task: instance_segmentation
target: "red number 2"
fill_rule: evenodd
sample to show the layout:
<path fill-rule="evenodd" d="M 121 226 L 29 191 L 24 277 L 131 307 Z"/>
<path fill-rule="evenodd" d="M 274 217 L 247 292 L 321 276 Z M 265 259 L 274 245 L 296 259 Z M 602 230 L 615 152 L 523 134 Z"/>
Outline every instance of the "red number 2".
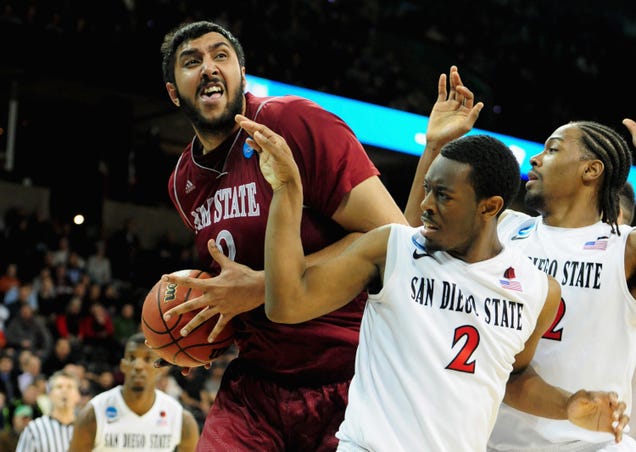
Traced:
<path fill-rule="evenodd" d="M 566 306 L 562 297 L 553 323 L 544 334 L 541 338 L 558 341 L 562 340 L 563 328 L 561 327 L 557 329 L 566 311 Z"/>
<path fill-rule="evenodd" d="M 480 336 L 478 330 L 472 326 L 465 325 L 457 328 L 454 333 L 453 348 L 464 336 L 466 340 L 464 344 L 454 358 L 445 368 L 461 372 L 471 373 L 475 373 L 475 360 L 470 361 L 471 357 L 479 344 L 480 340 Z"/>

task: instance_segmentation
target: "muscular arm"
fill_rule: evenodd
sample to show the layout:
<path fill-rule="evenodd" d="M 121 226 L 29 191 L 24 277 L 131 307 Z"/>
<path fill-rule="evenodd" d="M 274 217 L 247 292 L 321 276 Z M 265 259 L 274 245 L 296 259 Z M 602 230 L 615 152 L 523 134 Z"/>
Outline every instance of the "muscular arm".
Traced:
<path fill-rule="evenodd" d="M 85 452 L 93 450 L 96 432 L 96 420 L 92 404 L 87 404 L 82 410 L 75 420 L 72 436 L 69 447 L 69 452 Z"/>
<path fill-rule="evenodd" d="M 561 388 L 551 385 L 540 377 L 529 364 L 533 356 L 539 340 L 552 323 L 560 302 L 561 294 L 560 286 L 553 278 L 549 276 L 549 293 L 532 336 L 528 340 L 524 349 L 517 357 L 513 371 L 507 384 L 504 402 L 517 409 L 534 415 L 553 419 L 568 420 L 580 427 L 591 430 L 613 433 L 617 441 L 621 440 L 623 427 L 628 423 L 629 418 L 623 414 L 626 404 L 618 401 L 617 394 L 612 392 L 580 390 L 573 394 Z M 616 428 L 611 424 L 617 420 Z"/>
<path fill-rule="evenodd" d="M 177 448 L 177 452 L 193 452 L 196 448 L 197 443 L 200 435 L 198 425 L 192 413 L 184 409 L 183 414 L 181 436 L 181 441 Z"/>
<path fill-rule="evenodd" d="M 303 201 L 303 188 L 298 168 L 286 143 L 283 138 L 264 127 L 254 131 L 251 144 L 259 153 L 259 162 L 262 172 L 274 191 L 269 213 L 265 241 L 265 311 L 271 320 L 284 323 L 299 323 L 325 314 L 345 305 L 368 284 L 384 264 L 388 227 L 376 229 L 364 235 L 342 253 L 332 259 L 308 267 L 304 255 L 300 232 Z"/>

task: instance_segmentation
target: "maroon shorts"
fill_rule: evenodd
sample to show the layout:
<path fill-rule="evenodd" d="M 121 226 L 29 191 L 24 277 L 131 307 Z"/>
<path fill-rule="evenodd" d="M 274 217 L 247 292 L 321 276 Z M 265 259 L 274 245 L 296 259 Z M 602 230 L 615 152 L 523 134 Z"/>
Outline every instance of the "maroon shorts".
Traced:
<path fill-rule="evenodd" d="M 338 441 L 335 434 L 344 418 L 348 389 L 350 381 L 327 384 L 323 386 L 290 388 L 243 372 L 231 363 L 226 370 L 215 401 L 207 416 L 197 447 L 197 452 L 311 451 L 319 452 L 336 451 Z"/>

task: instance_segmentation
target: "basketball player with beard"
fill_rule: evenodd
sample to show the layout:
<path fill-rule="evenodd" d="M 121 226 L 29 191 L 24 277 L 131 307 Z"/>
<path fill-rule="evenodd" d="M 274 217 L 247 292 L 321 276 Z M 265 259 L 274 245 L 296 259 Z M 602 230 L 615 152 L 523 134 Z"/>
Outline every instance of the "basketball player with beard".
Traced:
<path fill-rule="evenodd" d="M 201 267 L 217 276 L 197 281 L 167 276 L 165 280 L 202 289 L 205 294 L 166 313 L 170 316 L 205 307 L 183 330 L 184 335 L 215 314 L 221 314 L 217 325 L 203 325 L 211 330 L 211 339 L 231 320 L 235 326 L 239 355 L 226 369 L 215 402 L 208 413 L 198 446 L 198 451 L 255 450 L 279 451 L 292 450 L 331 451 L 338 445 L 335 433 L 344 415 L 366 293 L 360 292 L 338 310 L 300 325 L 279 325 L 268 320 L 264 311 L 264 238 L 272 189 L 259 170 L 258 156 L 246 141 L 248 135 L 234 120 L 238 113 L 269 127 L 287 140 L 301 169 L 305 195 L 301 236 L 308 264 L 339 253 L 360 234 L 387 223 L 407 224 L 407 220 L 379 179 L 379 173 L 350 128 L 341 119 L 309 100 L 297 96 L 259 97 L 245 91 L 245 54 L 238 40 L 219 24 L 203 21 L 183 25 L 167 34 L 162 46 L 164 80 L 172 103 L 183 111 L 191 121 L 195 135 L 179 159 L 168 183 L 170 196 L 185 225 L 194 233 Z M 468 130 L 476 120 L 482 105 L 473 103 L 472 93 L 462 85 L 456 69 L 451 69 L 448 97 L 444 78 L 443 101 L 436 105 Z M 436 144 L 437 138 L 427 133 L 427 148 Z"/>

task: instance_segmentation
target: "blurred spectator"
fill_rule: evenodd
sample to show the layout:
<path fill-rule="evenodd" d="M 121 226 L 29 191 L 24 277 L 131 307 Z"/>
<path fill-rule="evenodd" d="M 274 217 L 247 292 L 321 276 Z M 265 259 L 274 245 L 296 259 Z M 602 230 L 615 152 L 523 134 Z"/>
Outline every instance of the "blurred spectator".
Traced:
<path fill-rule="evenodd" d="M 64 368 L 67 364 L 76 362 L 79 358 L 77 351 L 73 349 L 70 339 L 67 337 L 59 337 L 56 341 L 53 351 L 46 361 L 43 362 L 42 369 L 44 374 L 51 375 L 56 371 Z"/>
<path fill-rule="evenodd" d="M 31 407 L 26 405 L 20 405 L 13 412 L 11 425 L 8 429 L 4 429 L 0 434 L 0 451 L 16 451 L 19 438 L 26 427 L 33 419 L 33 411 Z"/>
<path fill-rule="evenodd" d="M 61 236 L 58 240 L 57 247 L 53 250 L 52 257 L 52 262 L 54 266 L 66 265 L 68 264 L 71 251 L 69 238 L 66 236 Z"/>
<path fill-rule="evenodd" d="M 136 221 L 132 218 L 129 218 L 124 221 L 122 228 L 114 232 L 111 236 L 107 245 L 108 255 L 112 265 L 113 277 L 125 281 L 135 280 L 135 267 L 141 248 L 141 241 L 137 231 Z"/>
<path fill-rule="evenodd" d="M 73 348 L 81 348 L 85 334 L 83 318 L 83 299 L 79 296 L 73 296 L 68 303 L 64 312 L 56 316 L 55 325 L 55 334 L 59 337 L 65 338 L 69 340 Z"/>
<path fill-rule="evenodd" d="M 31 282 L 22 282 L 21 284 L 11 289 L 5 294 L 4 301 L 5 306 L 9 309 L 11 318 L 13 318 L 22 305 L 26 304 L 30 306 L 33 311 L 37 311 L 39 307 L 38 293 L 33 290 L 33 286 Z"/>
<path fill-rule="evenodd" d="M 0 297 L 4 297 L 7 292 L 11 289 L 19 286 L 20 280 L 18 277 L 18 267 L 16 263 L 12 262 L 7 264 L 1 276 L 0 274 Z"/>
<path fill-rule="evenodd" d="M 42 368 L 42 362 L 38 356 L 25 350 L 25 353 L 20 354 L 20 372 L 17 377 L 18 387 L 21 393 L 23 394 L 28 386 L 35 383 L 36 378 L 41 374 Z"/>
<path fill-rule="evenodd" d="M 35 314 L 33 308 L 28 304 L 22 303 L 17 316 L 11 318 L 8 323 L 6 333 L 7 341 L 7 345 L 15 348 L 19 351 L 26 349 L 31 351 L 43 360 L 47 359 L 51 352 L 53 347 L 53 339 L 52 335 L 41 316 Z"/>
<path fill-rule="evenodd" d="M 113 320 L 114 326 L 114 337 L 120 345 L 122 351 L 128 337 L 139 331 L 140 327 L 140 320 L 136 314 L 134 305 L 131 303 L 124 303 L 121 307 L 119 311 L 115 316 Z"/>
<path fill-rule="evenodd" d="M 62 302 L 68 301 L 74 292 L 74 287 L 67 273 L 67 268 L 66 264 L 59 264 L 54 267 L 54 275 L 53 275 L 56 293 Z"/>
<path fill-rule="evenodd" d="M 39 417 L 43 414 L 37 402 L 39 394 L 40 394 L 39 390 L 35 384 L 31 382 L 25 389 L 23 393 L 20 398 L 14 400 L 14 404 L 16 407 L 21 406 L 29 406 L 32 410 L 32 416 L 34 420 Z"/>
<path fill-rule="evenodd" d="M 106 253 L 106 245 L 104 241 L 98 241 L 95 245 L 95 252 L 88 257 L 86 268 L 87 273 L 92 281 L 102 286 L 106 285 L 112 281 L 112 273 L 111 262 Z"/>
<path fill-rule="evenodd" d="M 83 277 L 86 273 L 86 263 L 83 257 L 75 250 L 71 250 L 68 255 L 68 258 L 66 272 L 69 279 L 72 285 L 77 285 L 81 281 Z"/>
<path fill-rule="evenodd" d="M 56 315 L 64 310 L 65 304 L 57 295 L 54 282 L 48 269 L 43 269 L 34 284 L 34 290 L 37 290 L 38 306 L 38 314 L 40 314 L 45 321 L 48 328 L 52 330 L 55 320 Z"/>
<path fill-rule="evenodd" d="M 105 307 L 100 303 L 95 303 L 89 308 L 90 313 L 83 320 L 83 329 L 84 333 L 83 348 L 84 352 L 92 355 L 101 357 L 100 361 L 113 362 L 113 358 L 118 351 L 119 353 L 119 348 L 114 338 L 114 327 L 111 315 Z"/>
<path fill-rule="evenodd" d="M 20 392 L 17 380 L 17 373 L 15 370 L 13 357 L 5 351 L 0 356 L 0 392 L 6 395 L 7 399 L 10 401 L 20 397 Z"/>
<path fill-rule="evenodd" d="M 48 377 L 44 374 L 40 372 L 35 378 L 33 383 L 37 389 L 38 393 L 36 400 L 38 406 L 43 414 L 44 415 L 49 415 L 51 411 L 52 407 L 50 398 L 48 392 L 47 384 Z"/>

